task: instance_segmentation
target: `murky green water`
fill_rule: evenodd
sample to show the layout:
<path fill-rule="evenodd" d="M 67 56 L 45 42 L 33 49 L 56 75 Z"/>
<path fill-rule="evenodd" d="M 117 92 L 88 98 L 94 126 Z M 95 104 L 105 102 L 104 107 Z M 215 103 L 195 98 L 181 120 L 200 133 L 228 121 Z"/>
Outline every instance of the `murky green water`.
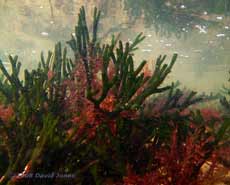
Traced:
<path fill-rule="evenodd" d="M 175 51 L 180 55 L 169 80 L 177 80 L 181 81 L 182 85 L 195 90 L 210 92 L 219 90 L 223 84 L 227 82 L 230 65 L 230 0 L 205 0 L 201 1 L 195 0 L 121 0 L 42 0 L 2 0 L 0 3 L 0 57 L 5 60 L 8 54 L 15 54 L 19 55 L 24 67 L 30 69 L 36 66 L 37 61 L 42 50 L 52 49 L 54 43 L 60 40 L 63 42 L 69 38 L 74 26 L 79 8 L 83 5 L 86 7 L 89 19 L 92 15 L 94 6 L 102 10 L 101 32 L 101 36 L 105 41 L 109 40 L 109 36 L 121 32 L 121 39 L 131 41 L 139 32 L 143 32 L 147 37 L 140 46 L 140 50 L 136 52 L 136 56 L 137 62 L 147 58 L 150 62 L 151 67 L 158 55 L 162 54 L 166 54 L 170 57 Z"/>

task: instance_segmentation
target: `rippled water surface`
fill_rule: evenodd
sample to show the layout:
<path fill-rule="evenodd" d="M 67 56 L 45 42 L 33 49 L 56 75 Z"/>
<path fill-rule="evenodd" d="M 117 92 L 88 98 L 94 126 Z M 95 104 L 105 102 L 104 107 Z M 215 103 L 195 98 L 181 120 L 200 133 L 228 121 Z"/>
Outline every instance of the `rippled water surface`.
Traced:
<path fill-rule="evenodd" d="M 107 42 L 112 34 L 117 34 L 121 31 L 121 39 L 127 41 L 131 41 L 139 32 L 143 32 L 147 36 L 140 46 L 140 50 L 136 52 L 136 60 L 139 62 L 144 59 L 148 59 L 151 68 L 159 54 L 167 54 L 169 59 L 175 51 L 179 56 L 178 60 L 170 76 L 170 80 L 177 80 L 181 81 L 182 85 L 195 90 L 210 92 L 213 91 L 217 92 L 228 79 L 228 71 L 230 68 L 230 0 L 205 0 L 201 1 L 195 0 L 121 0 L 29 0 L 2 0 L 0 3 L 0 56 L 8 66 L 6 57 L 10 54 L 15 54 L 19 55 L 24 67 L 30 69 L 36 66 L 41 50 L 46 51 L 53 48 L 54 43 L 61 40 L 63 42 L 69 39 L 77 19 L 77 14 L 80 7 L 84 5 L 88 15 L 88 21 L 92 20 L 93 9 L 95 6 L 102 10 L 102 18 L 100 28 L 100 35 L 103 41 Z"/>

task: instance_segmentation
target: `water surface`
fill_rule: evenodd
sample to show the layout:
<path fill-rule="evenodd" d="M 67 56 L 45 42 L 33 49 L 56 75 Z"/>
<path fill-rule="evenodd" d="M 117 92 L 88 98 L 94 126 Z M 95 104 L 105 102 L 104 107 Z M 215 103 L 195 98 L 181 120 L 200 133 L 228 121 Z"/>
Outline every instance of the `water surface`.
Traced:
<path fill-rule="evenodd" d="M 228 81 L 228 71 L 230 68 L 230 19 L 229 15 L 230 11 L 230 0 L 204 0 L 201 2 L 197 0 L 175 0 L 171 1 L 161 0 L 93 0 L 43 0 L 39 1 L 35 0 L 2 0 L 0 3 L 0 22 L 1 26 L 0 31 L 0 57 L 5 60 L 7 65 L 6 57 L 10 54 L 15 54 L 19 55 L 24 67 L 31 69 L 36 66 L 41 50 L 46 51 L 53 48 L 54 43 L 60 40 L 64 42 L 69 39 L 77 19 L 77 14 L 80 7 L 84 5 L 88 15 L 88 20 L 92 21 L 93 10 L 95 6 L 102 10 L 102 18 L 100 26 L 100 35 L 105 43 L 107 42 L 112 34 L 117 34 L 121 31 L 121 39 L 127 41 L 131 41 L 139 32 L 143 32 L 147 37 L 140 46 L 140 50 L 136 52 L 136 59 L 137 63 L 144 59 L 149 60 L 149 66 L 152 67 L 158 55 L 163 54 L 168 55 L 168 59 L 176 52 L 179 56 L 178 60 L 170 76 L 170 80 L 179 80 L 183 86 L 195 90 L 209 92 L 213 91 L 218 92 L 222 85 Z"/>

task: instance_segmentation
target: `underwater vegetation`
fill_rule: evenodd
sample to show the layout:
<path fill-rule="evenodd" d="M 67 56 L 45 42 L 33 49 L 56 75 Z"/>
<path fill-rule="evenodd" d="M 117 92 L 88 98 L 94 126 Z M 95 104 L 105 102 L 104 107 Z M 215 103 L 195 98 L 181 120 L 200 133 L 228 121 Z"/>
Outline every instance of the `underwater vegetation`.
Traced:
<path fill-rule="evenodd" d="M 229 92 L 227 87 L 224 88 L 225 95 L 207 95 L 187 90 L 180 89 L 178 83 L 167 84 L 163 83 L 172 70 L 177 58 L 177 54 L 173 55 L 169 63 L 165 62 L 167 56 L 159 56 L 156 60 L 154 69 L 149 69 L 147 61 L 143 61 L 135 68 L 134 63 L 134 51 L 138 49 L 138 45 L 145 37 L 139 33 L 132 43 L 124 43 L 117 37 L 113 36 L 110 43 L 106 44 L 99 43 L 97 33 L 101 12 L 95 9 L 93 18 L 92 33 L 89 32 L 84 8 L 81 8 L 78 18 L 78 22 L 75 28 L 75 32 L 67 43 L 75 57 L 71 59 L 67 54 L 67 48 L 62 46 L 60 42 L 55 45 L 54 51 L 49 51 L 46 57 L 42 52 L 38 68 L 29 71 L 25 69 L 23 79 L 19 77 L 21 65 L 17 57 L 9 56 L 11 71 L 7 70 L 0 60 L 0 68 L 2 75 L 0 82 L 0 185 L 40 184 L 71 185 L 113 185 L 172 185 L 197 185 L 213 183 L 217 178 L 216 174 L 223 168 L 229 168 L 230 161 L 228 157 L 229 152 L 230 112 Z M 219 99 L 223 111 L 210 108 L 197 108 L 196 104 Z M 221 180 L 227 181 L 224 175 Z"/>

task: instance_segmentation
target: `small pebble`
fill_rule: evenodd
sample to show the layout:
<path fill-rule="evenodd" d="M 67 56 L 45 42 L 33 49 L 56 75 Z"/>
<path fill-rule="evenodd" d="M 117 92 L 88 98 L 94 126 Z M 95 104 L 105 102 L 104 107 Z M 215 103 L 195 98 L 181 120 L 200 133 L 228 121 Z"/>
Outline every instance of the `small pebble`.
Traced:
<path fill-rule="evenodd" d="M 41 35 L 44 36 L 48 36 L 50 34 L 46 32 L 41 32 Z"/>
<path fill-rule="evenodd" d="M 142 52 L 151 52 L 153 50 L 149 49 L 142 49 Z"/>
<path fill-rule="evenodd" d="M 217 20 L 222 20 L 224 18 L 221 16 L 216 17 Z"/>
<path fill-rule="evenodd" d="M 216 37 L 224 37 L 226 35 L 222 33 L 219 34 L 217 34 Z"/>

